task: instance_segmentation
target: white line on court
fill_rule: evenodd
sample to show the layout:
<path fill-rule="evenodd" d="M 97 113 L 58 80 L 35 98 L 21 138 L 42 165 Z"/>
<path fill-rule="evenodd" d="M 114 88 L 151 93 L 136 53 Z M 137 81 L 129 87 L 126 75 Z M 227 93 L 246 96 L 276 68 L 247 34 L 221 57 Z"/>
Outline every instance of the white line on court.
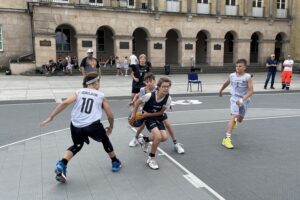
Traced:
<path fill-rule="evenodd" d="M 56 104 L 56 102 L 32 102 L 28 103 L 14 103 L 8 104 L 10 103 L 6 104 L 0 104 L 0 107 L 9 106 L 22 106 L 26 105 L 24 106 L 28 105 L 32 105 L 35 104 L 33 105 L 40 104 Z M 13 100 L 8 100 L 11 101 L 15 101 Z"/>
<path fill-rule="evenodd" d="M 71 129 L 69 128 L 65 128 L 63 129 L 57 130 L 49 132 L 42 134 L 36 136 L 21 140 L 11 143 L 1 146 L 0 145 L 0 149 L 10 146 L 24 142 L 34 139 L 48 135 L 55 133 L 57 133 L 63 131 Z M 117 121 L 118 120 L 128 119 L 128 117 L 123 117 L 122 118 L 118 118 L 114 119 Z M 103 122 L 103 123 L 107 122 L 107 120 L 101 122 Z"/>
<path fill-rule="evenodd" d="M 224 198 L 215 191 L 201 180 L 195 175 L 182 165 L 178 162 L 172 157 L 159 147 L 158 146 L 158 151 L 159 151 L 165 156 L 173 163 L 183 171 L 187 174 L 184 174 L 183 177 L 187 180 L 193 185 L 197 188 L 205 188 L 212 194 L 217 198 L 220 200 L 225 200 L 225 198 Z M 130 127 L 131 130 L 136 133 L 136 129 L 132 127 Z"/>
<path fill-rule="evenodd" d="M 62 129 L 54 131 L 53 131 L 43 134 L 32 137 L 25 139 L 21 140 L 8 144 L 1 146 L 0 145 L 0 149 L 10 146 L 20 143 L 34 139 L 44 136 L 51 134 L 56 133 L 67 130 L 69 130 L 69 128 L 64 128 L 66 129 Z"/>
<path fill-rule="evenodd" d="M 300 117 L 300 115 L 277 115 L 279 116 L 267 117 L 250 118 L 249 118 L 242 120 L 245 121 L 262 120 L 275 119 L 287 118 Z M 171 125 L 175 126 L 188 125 L 203 124 L 220 123 L 228 122 L 229 120 L 228 118 L 227 120 L 223 120 L 209 121 L 200 121 L 196 122 L 180 123 L 175 123 Z"/>

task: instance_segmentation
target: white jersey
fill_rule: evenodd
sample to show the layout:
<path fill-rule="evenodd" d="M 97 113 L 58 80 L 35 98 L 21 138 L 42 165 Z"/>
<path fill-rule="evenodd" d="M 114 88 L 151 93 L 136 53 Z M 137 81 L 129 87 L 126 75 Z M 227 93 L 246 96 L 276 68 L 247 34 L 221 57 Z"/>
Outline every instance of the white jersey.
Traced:
<path fill-rule="evenodd" d="M 244 96 L 248 91 L 249 90 L 248 85 L 248 81 L 251 77 L 251 75 L 247 73 L 241 76 L 237 76 L 237 73 L 235 72 L 230 74 L 229 78 L 231 86 L 231 93 L 233 97 L 237 97 L 240 98 Z"/>
<path fill-rule="evenodd" d="M 85 127 L 91 124 L 96 121 L 100 120 L 102 116 L 102 105 L 104 97 L 104 93 L 94 89 L 84 88 L 76 91 L 76 95 L 77 95 L 76 101 L 71 113 L 71 119 L 73 126 L 78 127 L 78 128 Z"/>
<path fill-rule="evenodd" d="M 283 72 L 284 71 L 292 71 L 293 69 L 294 61 L 291 59 L 288 59 L 284 60 L 283 66 L 284 66 Z"/>

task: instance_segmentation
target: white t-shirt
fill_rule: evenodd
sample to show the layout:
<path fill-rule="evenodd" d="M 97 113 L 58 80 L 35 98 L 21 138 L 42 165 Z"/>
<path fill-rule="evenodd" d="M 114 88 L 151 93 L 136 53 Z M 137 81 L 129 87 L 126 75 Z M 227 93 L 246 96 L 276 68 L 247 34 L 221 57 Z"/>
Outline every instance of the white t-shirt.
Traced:
<path fill-rule="evenodd" d="M 71 119 L 73 126 L 78 127 L 78 128 L 85 127 L 91 124 L 96 121 L 101 119 L 103 110 L 102 109 L 102 105 L 104 97 L 104 93 L 94 89 L 84 88 L 76 91 L 76 95 L 77 95 L 76 101 L 71 113 Z"/>
<path fill-rule="evenodd" d="M 136 65 L 138 63 L 138 59 L 137 58 L 133 53 L 129 58 L 131 66 L 132 65 Z"/>
<path fill-rule="evenodd" d="M 283 72 L 284 71 L 292 71 L 293 69 L 294 61 L 291 59 L 288 59 L 284 60 L 283 66 L 284 66 Z"/>

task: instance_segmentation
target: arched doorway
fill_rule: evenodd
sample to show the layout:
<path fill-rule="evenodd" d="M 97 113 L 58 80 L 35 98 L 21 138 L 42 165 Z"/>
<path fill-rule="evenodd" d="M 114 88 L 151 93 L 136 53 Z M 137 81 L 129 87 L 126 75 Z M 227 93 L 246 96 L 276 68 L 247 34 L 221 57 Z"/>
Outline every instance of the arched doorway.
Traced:
<path fill-rule="evenodd" d="M 139 57 L 140 54 L 146 54 L 144 55 L 148 56 L 148 40 L 147 42 L 148 35 L 146 31 L 142 28 L 138 28 L 133 32 L 132 49 L 132 53 Z"/>
<path fill-rule="evenodd" d="M 96 44 L 97 54 L 97 58 L 100 60 L 105 60 L 109 58 L 110 56 L 114 56 L 114 42 L 113 38 L 114 34 L 111 28 L 107 26 L 101 26 L 97 31 L 97 41 L 96 39 L 97 45 Z M 101 59 L 102 58 L 104 59 Z"/>
<path fill-rule="evenodd" d="M 251 37 L 250 52 L 250 63 L 258 63 L 259 53 L 259 35 L 257 33 L 253 33 Z"/>
<path fill-rule="evenodd" d="M 178 49 L 179 46 L 178 41 L 179 36 L 175 30 L 172 29 L 167 32 L 166 36 L 167 40 L 166 38 L 165 58 L 165 62 L 166 64 L 177 65 L 179 64 L 178 53 L 179 50 Z"/>
<path fill-rule="evenodd" d="M 275 58 L 277 60 L 282 60 L 284 56 L 283 53 L 283 35 L 280 33 L 279 32 L 276 36 L 275 41 L 275 50 L 274 48 Z"/>
<path fill-rule="evenodd" d="M 55 31 L 56 45 L 56 55 L 57 59 L 64 58 L 69 55 L 70 56 L 72 57 L 77 56 L 77 45 L 76 38 L 74 37 L 76 34 L 75 30 L 72 26 L 65 24 L 58 26 Z"/>
<path fill-rule="evenodd" d="M 233 62 L 234 56 L 234 42 L 235 38 L 233 33 L 231 32 L 227 32 L 224 39 L 225 39 L 224 44 L 224 55 L 223 62 L 226 63 L 233 63 L 234 61 Z"/>
<path fill-rule="evenodd" d="M 207 45 L 208 33 L 205 31 L 201 31 L 197 33 L 196 50 L 196 64 L 207 64 L 208 60 L 207 59 Z"/>

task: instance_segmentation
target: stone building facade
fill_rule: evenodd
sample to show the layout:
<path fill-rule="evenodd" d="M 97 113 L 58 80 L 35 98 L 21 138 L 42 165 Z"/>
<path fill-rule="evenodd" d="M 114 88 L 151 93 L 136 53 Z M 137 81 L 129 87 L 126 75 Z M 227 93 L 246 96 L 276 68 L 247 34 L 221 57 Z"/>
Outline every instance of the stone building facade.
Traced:
<path fill-rule="evenodd" d="M 68 55 L 77 57 L 79 61 L 86 56 L 86 49 L 93 48 L 96 52 L 96 57 L 108 57 L 114 55 L 123 58 L 133 53 L 138 54 L 145 53 L 154 67 L 161 67 L 167 64 L 186 67 L 191 65 L 191 56 L 195 57 L 196 65 L 221 66 L 232 65 L 237 58 L 246 58 L 251 64 L 256 65 L 263 64 L 270 53 L 274 52 L 279 60 L 290 53 L 300 60 L 300 49 L 297 44 L 300 39 L 298 32 L 297 10 L 300 6 L 298 1 L 292 0 L 38 0 L 23 2 L 12 0 L 0 4 L 0 65 L 6 65 L 10 57 L 33 53 L 37 66 L 47 63 L 49 59 L 55 59 Z"/>

